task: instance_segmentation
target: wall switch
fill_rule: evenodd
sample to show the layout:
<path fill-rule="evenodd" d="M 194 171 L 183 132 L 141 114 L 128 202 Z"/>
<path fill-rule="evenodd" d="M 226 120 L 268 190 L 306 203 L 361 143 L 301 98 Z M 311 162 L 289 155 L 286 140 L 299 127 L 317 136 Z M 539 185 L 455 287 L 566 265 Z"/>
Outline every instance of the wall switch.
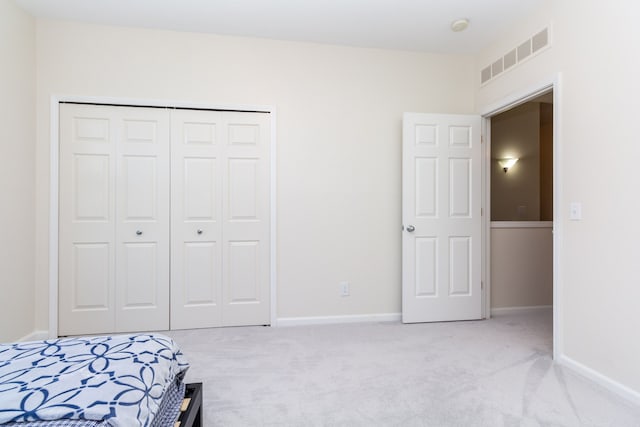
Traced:
<path fill-rule="evenodd" d="M 569 215 L 569 219 L 572 220 L 582 220 L 581 203 L 577 202 L 573 202 L 571 203 L 570 204 Z"/>
<path fill-rule="evenodd" d="M 349 282 L 345 281 L 341 282 L 340 283 L 340 295 L 344 297 L 344 296 L 348 296 L 350 295 Z"/>

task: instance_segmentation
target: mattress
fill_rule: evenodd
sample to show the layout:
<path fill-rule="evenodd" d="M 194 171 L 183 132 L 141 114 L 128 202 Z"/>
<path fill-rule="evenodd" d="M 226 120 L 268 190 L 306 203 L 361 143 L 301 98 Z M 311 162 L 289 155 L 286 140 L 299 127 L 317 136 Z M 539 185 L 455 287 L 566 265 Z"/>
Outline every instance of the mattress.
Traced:
<path fill-rule="evenodd" d="M 150 427 L 172 425 L 177 416 L 184 392 L 184 377 L 189 365 L 175 342 L 168 337 L 158 334 L 135 334 L 129 335 L 76 338 L 67 338 L 0 345 L 0 424 L 24 427 L 106 427 L 139 426 Z"/>

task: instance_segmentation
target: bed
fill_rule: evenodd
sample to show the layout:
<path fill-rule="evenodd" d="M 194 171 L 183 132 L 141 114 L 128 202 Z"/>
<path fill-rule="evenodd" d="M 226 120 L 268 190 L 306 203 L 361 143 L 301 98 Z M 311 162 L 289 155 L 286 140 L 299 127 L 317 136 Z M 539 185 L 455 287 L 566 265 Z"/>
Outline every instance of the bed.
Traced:
<path fill-rule="evenodd" d="M 134 334 L 129 335 L 67 338 L 6 344 L 0 344 L 0 425 L 19 427 L 158 427 L 162 426 L 201 427 L 201 411 L 202 397 L 201 384 L 185 384 L 184 377 L 189 365 L 175 342 L 162 334 Z"/>

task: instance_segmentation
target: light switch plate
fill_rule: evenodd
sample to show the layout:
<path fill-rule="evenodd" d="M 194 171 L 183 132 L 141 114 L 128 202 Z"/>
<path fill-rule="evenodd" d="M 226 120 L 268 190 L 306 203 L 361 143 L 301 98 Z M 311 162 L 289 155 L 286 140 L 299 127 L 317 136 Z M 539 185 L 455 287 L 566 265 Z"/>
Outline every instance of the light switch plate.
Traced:
<path fill-rule="evenodd" d="M 342 281 L 344 282 L 340 282 L 340 295 L 343 297 L 349 296 L 350 295 L 349 282 L 347 281 Z"/>
<path fill-rule="evenodd" d="M 581 220 L 582 218 L 582 208 L 581 203 L 577 202 L 574 202 L 570 203 L 569 215 L 569 219 L 572 220 Z"/>

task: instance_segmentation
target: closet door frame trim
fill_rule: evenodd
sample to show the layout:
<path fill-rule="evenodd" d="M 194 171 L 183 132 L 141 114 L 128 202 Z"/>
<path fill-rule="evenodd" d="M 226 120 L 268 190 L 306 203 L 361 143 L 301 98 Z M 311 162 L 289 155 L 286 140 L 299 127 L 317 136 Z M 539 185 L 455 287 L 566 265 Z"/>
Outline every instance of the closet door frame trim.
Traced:
<path fill-rule="evenodd" d="M 277 326 L 276 306 L 277 286 L 276 255 L 276 123 L 277 114 L 275 106 L 269 105 L 226 105 L 197 103 L 169 100 L 140 99 L 62 95 L 52 95 L 50 103 L 50 163 L 49 216 L 49 327 L 48 332 L 49 338 L 58 338 L 58 301 L 59 223 L 59 150 L 60 146 L 59 131 L 60 103 L 77 103 L 120 106 L 191 109 L 265 113 L 270 113 L 270 156 L 269 189 L 270 211 L 270 318 L 272 327 Z"/>

